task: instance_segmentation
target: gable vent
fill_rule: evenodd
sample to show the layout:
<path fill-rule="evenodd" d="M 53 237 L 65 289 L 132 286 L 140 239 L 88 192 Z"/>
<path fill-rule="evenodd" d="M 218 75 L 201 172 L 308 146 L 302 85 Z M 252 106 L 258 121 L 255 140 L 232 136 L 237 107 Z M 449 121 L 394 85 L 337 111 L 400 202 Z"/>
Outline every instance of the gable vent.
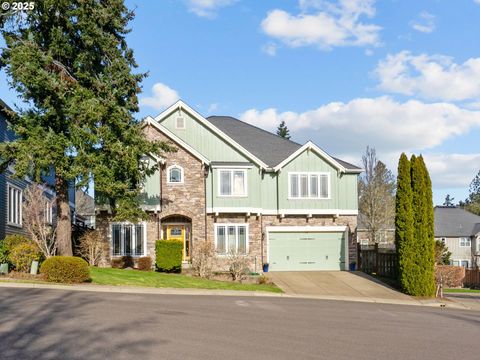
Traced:
<path fill-rule="evenodd" d="M 180 116 L 176 118 L 176 122 L 175 127 L 177 129 L 185 129 L 185 119 L 182 117 Z"/>

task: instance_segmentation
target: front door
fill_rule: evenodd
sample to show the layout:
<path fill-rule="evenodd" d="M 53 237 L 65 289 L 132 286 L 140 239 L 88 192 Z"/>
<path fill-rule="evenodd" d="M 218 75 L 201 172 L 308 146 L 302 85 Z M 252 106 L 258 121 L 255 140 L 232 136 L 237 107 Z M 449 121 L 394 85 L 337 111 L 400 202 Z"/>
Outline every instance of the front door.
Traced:
<path fill-rule="evenodd" d="M 178 224 L 166 225 L 167 240 L 182 240 L 184 245 L 183 252 L 183 260 L 186 261 L 190 260 L 191 244 L 191 230 L 189 225 Z"/>

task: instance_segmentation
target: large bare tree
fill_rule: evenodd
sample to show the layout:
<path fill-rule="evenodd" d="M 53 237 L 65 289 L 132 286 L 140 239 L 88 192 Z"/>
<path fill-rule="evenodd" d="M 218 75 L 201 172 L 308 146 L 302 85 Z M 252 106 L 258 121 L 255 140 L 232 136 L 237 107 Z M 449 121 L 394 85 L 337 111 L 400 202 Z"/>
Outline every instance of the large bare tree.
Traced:
<path fill-rule="evenodd" d="M 389 228 L 393 228 L 394 224 L 395 210 L 395 179 L 391 171 L 387 169 L 386 165 L 377 159 L 375 148 L 371 148 L 367 146 L 366 152 L 362 158 L 363 166 L 365 171 L 359 178 L 359 210 L 362 215 L 362 220 L 374 243 L 379 242 L 379 233 Z"/>

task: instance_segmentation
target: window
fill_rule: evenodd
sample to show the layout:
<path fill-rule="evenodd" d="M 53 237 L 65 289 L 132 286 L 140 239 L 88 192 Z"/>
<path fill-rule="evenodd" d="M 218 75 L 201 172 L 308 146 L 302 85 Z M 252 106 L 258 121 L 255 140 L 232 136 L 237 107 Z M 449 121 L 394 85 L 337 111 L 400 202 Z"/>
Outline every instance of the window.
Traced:
<path fill-rule="evenodd" d="M 45 223 L 50 224 L 52 224 L 53 220 L 53 206 L 52 202 L 48 201 L 45 201 L 44 218 Z"/>
<path fill-rule="evenodd" d="M 467 260 L 462 260 L 461 262 L 461 266 L 467 268 L 469 268 L 469 261 Z"/>
<path fill-rule="evenodd" d="M 185 120 L 184 118 L 179 116 L 179 117 L 176 118 L 175 127 L 177 129 L 185 129 Z"/>
<path fill-rule="evenodd" d="M 172 184 L 179 183 L 183 183 L 184 181 L 184 173 L 183 168 L 177 165 L 173 165 L 168 168 L 167 173 L 168 174 L 167 183 Z"/>
<path fill-rule="evenodd" d="M 215 244 L 216 252 L 221 255 L 235 254 L 246 255 L 248 252 L 248 224 L 215 224 Z"/>
<path fill-rule="evenodd" d="M 330 198 L 330 177 L 329 173 L 310 173 L 306 172 L 304 173 L 289 173 L 289 198 L 294 199 L 326 199 Z"/>
<path fill-rule="evenodd" d="M 219 196 L 247 196 L 246 170 L 238 170 L 234 169 L 232 170 L 220 170 L 219 173 L 220 180 L 219 183 Z"/>
<path fill-rule="evenodd" d="M 460 247 L 471 247 L 471 239 L 468 237 L 463 237 L 459 238 Z"/>
<path fill-rule="evenodd" d="M 8 184 L 7 188 L 8 196 L 8 223 L 13 225 L 22 226 L 22 190 L 18 188 Z"/>
<path fill-rule="evenodd" d="M 112 225 L 112 256 L 124 256 L 128 255 L 133 256 L 145 256 L 145 228 L 144 224 L 132 224 L 124 223 L 120 224 L 118 223 Z"/>

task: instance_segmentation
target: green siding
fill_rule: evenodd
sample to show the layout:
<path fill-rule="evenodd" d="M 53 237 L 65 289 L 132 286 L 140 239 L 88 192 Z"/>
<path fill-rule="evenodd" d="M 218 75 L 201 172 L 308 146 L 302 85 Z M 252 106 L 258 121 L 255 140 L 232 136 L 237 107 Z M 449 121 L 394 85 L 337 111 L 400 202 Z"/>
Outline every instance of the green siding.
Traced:
<path fill-rule="evenodd" d="M 305 151 L 283 168 L 280 173 L 278 181 L 279 185 L 279 209 L 349 209 L 357 209 L 357 174 L 342 174 L 335 168 L 324 160 L 313 151 Z M 288 172 L 328 172 L 330 175 L 330 199 L 288 199 Z"/>
<path fill-rule="evenodd" d="M 270 271 L 297 271 L 320 270 L 345 270 L 345 233 L 285 232 L 271 232 L 269 235 L 269 242 L 268 246 Z"/>
<path fill-rule="evenodd" d="M 160 205 L 160 183 L 161 185 L 160 178 L 160 171 L 158 168 L 152 175 L 148 176 L 145 180 L 144 186 L 144 190 L 140 196 L 140 200 L 142 205 Z M 156 161 L 148 157 L 149 165 L 154 165 L 155 162 Z"/>
<path fill-rule="evenodd" d="M 191 116 L 191 115 L 184 111 L 182 111 L 182 116 L 185 120 L 185 129 L 175 129 L 175 121 L 178 116 L 178 112 L 175 112 L 163 120 L 162 120 L 161 124 L 199 152 L 211 161 L 238 161 L 245 162 L 250 161 L 237 150 L 215 134 L 209 129 Z"/>

